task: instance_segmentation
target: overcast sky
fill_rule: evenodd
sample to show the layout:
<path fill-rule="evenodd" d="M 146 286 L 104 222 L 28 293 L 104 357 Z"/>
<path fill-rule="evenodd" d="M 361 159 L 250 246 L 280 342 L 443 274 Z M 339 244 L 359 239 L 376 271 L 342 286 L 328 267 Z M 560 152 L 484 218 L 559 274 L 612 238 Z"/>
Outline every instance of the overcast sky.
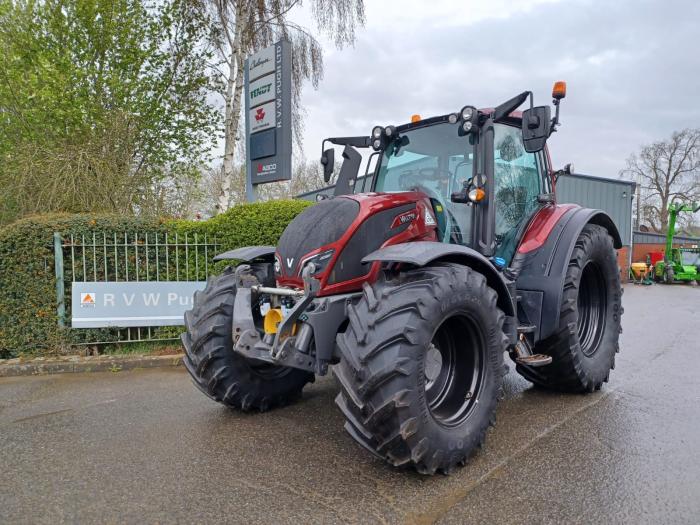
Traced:
<path fill-rule="evenodd" d="M 700 125 L 700 1 L 582 0 L 461 0 L 366 0 L 367 24 L 359 32 L 355 47 L 338 51 L 330 44 L 325 47 L 325 75 L 317 91 L 307 85 L 302 96 L 307 111 L 304 149 L 307 159 L 317 159 L 323 137 L 368 134 L 373 125 L 404 124 L 414 112 L 426 117 L 457 111 L 463 106 L 492 107 L 525 90 L 533 90 L 536 105 L 550 103 L 551 84 L 556 80 L 567 80 L 568 94 L 561 107 L 561 128 L 549 141 L 555 168 L 573 161 L 577 172 L 616 178 L 627 157 L 641 145 L 667 137 L 674 130 Z"/>

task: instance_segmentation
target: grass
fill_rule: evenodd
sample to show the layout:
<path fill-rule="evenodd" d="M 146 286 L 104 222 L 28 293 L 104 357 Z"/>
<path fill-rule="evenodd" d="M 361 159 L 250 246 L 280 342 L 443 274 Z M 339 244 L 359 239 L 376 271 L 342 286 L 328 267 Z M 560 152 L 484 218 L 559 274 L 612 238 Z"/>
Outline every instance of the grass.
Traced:
<path fill-rule="evenodd" d="M 174 355 L 182 353 L 182 348 L 178 339 L 173 341 L 143 341 L 128 343 L 123 343 L 104 345 L 99 352 L 100 355 L 119 355 L 123 356 L 130 355 Z"/>

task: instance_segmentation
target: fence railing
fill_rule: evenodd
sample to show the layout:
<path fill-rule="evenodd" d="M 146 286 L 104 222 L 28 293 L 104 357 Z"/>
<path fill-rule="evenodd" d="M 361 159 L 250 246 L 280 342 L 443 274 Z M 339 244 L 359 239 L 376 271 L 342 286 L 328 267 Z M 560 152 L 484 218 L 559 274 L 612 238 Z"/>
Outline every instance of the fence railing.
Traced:
<path fill-rule="evenodd" d="M 75 344 L 100 344 L 125 342 L 169 340 L 176 338 L 180 330 L 172 327 L 143 327 L 88 329 L 69 329 L 67 321 L 71 316 L 70 289 L 73 282 L 193 281 L 206 281 L 212 269 L 212 257 L 218 253 L 220 245 L 216 236 L 212 237 L 207 235 L 152 232 L 95 232 L 90 235 L 54 234 L 54 246 L 56 285 L 59 324 L 72 332 L 71 337 Z"/>

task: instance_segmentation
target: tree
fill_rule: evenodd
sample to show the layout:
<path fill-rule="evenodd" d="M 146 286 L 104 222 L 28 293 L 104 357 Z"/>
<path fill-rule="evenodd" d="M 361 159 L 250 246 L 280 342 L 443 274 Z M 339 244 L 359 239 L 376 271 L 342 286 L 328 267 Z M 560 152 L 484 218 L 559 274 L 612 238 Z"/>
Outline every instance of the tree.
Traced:
<path fill-rule="evenodd" d="M 199 167 L 215 136 L 218 113 L 208 99 L 213 82 L 208 68 L 214 53 L 208 45 L 208 25 L 198 4 L 183 0 L 53 0 L 0 0 L 0 159 L 0 223 L 22 215 L 47 211 L 108 211 L 134 213 L 167 213 L 172 194 L 200 172 Z"/>
<path fill-rule="evenodd" d="M 620 175 L 637 181 L 640 188 L 638 195 L 638 225 L 645 219 L 655 231 L 665 232 L 668 225 L 668 208 L 671 203 L 677 201 L 684 202 L 700 200 L 700 129 L 686 129 L 672 134 L 670 139 L 643 146 L 639 152 L 630 156 L 625 169 L 621 170 Z"/>
<path fill-rule="evenodd" d="M 293 58 L 292 71 L 293 126 L 295 140 L 300 144 L 303 129 L 302 110 L 300 100 L 302 83 L 309 79 L 315 88 L 323 74 L 322 46 L 309 30 L 289 18 L 294 10 L 302 5 L 301 0 L 201 0 L 208 6 L 212 17 L 216 21 L 211 36 L 221 61 L 215 65 L 221 81 L 220 93 L 224 101 L 224 132 L 223 185 L 219 205 L 221 212 L 231 204 L 231 182 L 235 175 L 236 164 L 242 160 L 242 153 L 238 146 L 240 133 L 242 108 L 241 104 L 244 78 L 244 59 L 250 54 L 271 44 L 280 39 L 291 41 Z M 312 14 L 319 32 L 332 38 L 338 48 L 354 43 L 356 26 L 364 24 L 364 0 L 311 0 Z"/>

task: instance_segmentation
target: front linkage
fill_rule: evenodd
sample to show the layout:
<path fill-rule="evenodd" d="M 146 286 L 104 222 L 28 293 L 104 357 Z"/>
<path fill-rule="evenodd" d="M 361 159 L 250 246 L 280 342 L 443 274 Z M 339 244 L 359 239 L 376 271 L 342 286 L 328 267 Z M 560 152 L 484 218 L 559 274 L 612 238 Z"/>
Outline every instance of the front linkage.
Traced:
<path fill-rule="evenodd" d="M 312 277 L 314 266 L 308 266 L 303 270 L 304 290 L 263 286 L 250 265 L 244 264 L 236 267 L 235 276 L 237 291 L 234 303 L 232 328 L 234 351 L 249 359 L 276 365 L 292 367 L 322 375 L 327 373 L 329 363 L 334 361 L 335 338 L 339 327 L 346 319 L 346 305 L 360 294 L 354 293 L 318 298 L 319 281 Z M 259 308 L 265 304 L 267 310 L 263 319 L 264 333 L 262 337 L 255 321 L 254 308 Z"/>

